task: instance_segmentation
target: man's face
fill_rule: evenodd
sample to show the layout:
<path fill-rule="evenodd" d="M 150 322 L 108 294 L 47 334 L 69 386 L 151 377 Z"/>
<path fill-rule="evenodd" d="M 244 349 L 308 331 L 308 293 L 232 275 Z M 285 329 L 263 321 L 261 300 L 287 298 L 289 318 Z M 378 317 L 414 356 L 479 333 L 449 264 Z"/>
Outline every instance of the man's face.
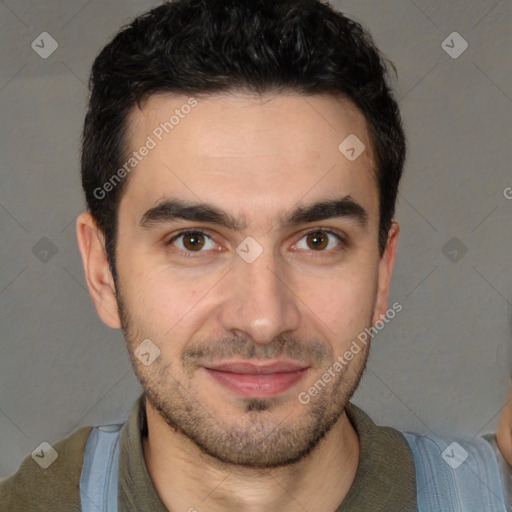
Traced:
<path fill-rule="evenodd" d="M 381 260 L 378 250 L 379 203 L 371 143 L 363 116 L 351 103 L 330 97 L 289 95 L 257 99 L 242 95 L 219 95 L 199 100 L 196 107 L 183 109 L 189 98 L 175 95 L 151 96 L 141 110 L 134 110 L 130 118 L 130 149 L 154 145 L 135 167 L 119 207 L 117 248 L 118 300 L 122 325 L 134 367 L 152 405 L 166 422 L 193 441 L 203 451 L 222 461 L 256 467 L 280 466 L 300 459 L 316 445 L 341 415 L 363 372 L 368 352 L 365 347 L 307 403 L 300 403 L 299 394 L 309 389 L 336 360 L 348 350 L 353 340 L 385 312 L 389 277 L 394 251 L 389 249 Z M 240 226 L 225 225 L 212 216 L 194 220 L 171 217 L 175 209 L 160 207 L 167 201 L 180 201 L 220 209 Z M 366 145 L 366 150 L 352 162 L 337 147 L 352 133 Z M 341 208 L 321 209 L 307 217 L 288 222 L 293 211 L 330 200 L 341 201 Z M 142 363 L 134 352 L 145 338 L 160 350 L 160 354 L 149 366 Z M 170 119 L 177 109 L 182 115 L 169 134 L 157 128 Z"/>

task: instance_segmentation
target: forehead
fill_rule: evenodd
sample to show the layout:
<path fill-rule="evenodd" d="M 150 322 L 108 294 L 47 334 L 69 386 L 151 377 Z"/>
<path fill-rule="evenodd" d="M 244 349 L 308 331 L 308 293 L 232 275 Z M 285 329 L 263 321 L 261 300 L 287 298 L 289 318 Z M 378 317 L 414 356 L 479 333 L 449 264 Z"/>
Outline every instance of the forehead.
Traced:
<path fill-rule="evenodd" d="M 137 163 L 130 171 L 129 182 L 121 203 L 129 203 L 132 211 L 140 213 L 140 208 L 153 206 L 160 200 L 169 196 L 224 205 L 230 204 L 237 212 L 252 207 L 270 211 L 278 206 L 284 211 L 302 199 L 337 195 L 349 195 L 362 201 L 365 197 L 370 215 L 377 195 L 373 149 L 364 117 L 352 102 L 330 96 L 303 96 L 296 94 L 260 97 L 243 94 L 223 94 L 193 99 L 186 95 L 156 94 L 145 100 L 140 109 L 133 109 L 129 117 L 128 158 L 134 150 L 139 152 Z M 357 159 L 351 162 L 340 149 L 340 145 L 348 136 L 352 142 L 354 135 L 366 148 Z"/>

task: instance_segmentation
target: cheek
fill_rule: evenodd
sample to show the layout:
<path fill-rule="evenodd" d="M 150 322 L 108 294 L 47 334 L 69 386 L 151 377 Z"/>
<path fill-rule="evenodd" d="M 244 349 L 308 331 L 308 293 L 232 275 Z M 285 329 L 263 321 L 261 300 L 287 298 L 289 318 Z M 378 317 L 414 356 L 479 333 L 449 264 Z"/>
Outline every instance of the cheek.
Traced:
<path fill-rule="evenodd" d="M 203 311 L 209 299 L 214 293 L 215 280 L 213 274 L 207 277 L 195 276 L 185 272 L 172 271 L 168 268 L 146 267 L 141 260 L 139 263 L 133 262 L 132 267 L 139 269 L 133 273 L 126 272 L 121 278 L 123 298 L 129 317 L 130 324 L 139 336 L 148 337 L 158 342 L 160 346 L 168 352 L 179 349 L 177 341 L 181 339 L 186 339 L 197 320 L 197 316 Z M 174 342 L 169 344 L 170 339 Z"/>
<path fill-rule="evenodd" d="M 319 321 L 319 328 L 325 331 L 327 336 L 344 342 L 350 341 L 366 328 L 371 320 L 376 296 L 377 286 L 376 272 L 352 272 L 346 271 L 332 276 L 328 279 L 310 279 L 303 277 L 298 281 L 299 286 L 297 294 L 305 305 L 306 314 L 311 315 Z"/>

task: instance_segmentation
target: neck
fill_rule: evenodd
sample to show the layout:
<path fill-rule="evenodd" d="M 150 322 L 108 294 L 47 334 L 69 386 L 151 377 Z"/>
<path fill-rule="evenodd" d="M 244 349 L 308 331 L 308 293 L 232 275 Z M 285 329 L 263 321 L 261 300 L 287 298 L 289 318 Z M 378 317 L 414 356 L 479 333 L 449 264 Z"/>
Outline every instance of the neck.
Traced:
<path fill-rule="evenodd" d="M 344 412 L 335 425 L 308 456 L 296 463 L 285 467 L 268 469 L 256 469 L 224 464 L 202 452 L 192 441 L 171 429 L 146 399 L 148 437 L 143 439 L 143 450 L 147 468 L 159 497 L 168 510 L 175 510 L 223 512 L 261 512 L 269 510 L 279 510 L 283 512 L 302 512 L 307 509 L 322 512 L 333 512 L 339 507 L 350 489 L 357 470 L 359 458 L 359 442 L 357 434 Z"/>

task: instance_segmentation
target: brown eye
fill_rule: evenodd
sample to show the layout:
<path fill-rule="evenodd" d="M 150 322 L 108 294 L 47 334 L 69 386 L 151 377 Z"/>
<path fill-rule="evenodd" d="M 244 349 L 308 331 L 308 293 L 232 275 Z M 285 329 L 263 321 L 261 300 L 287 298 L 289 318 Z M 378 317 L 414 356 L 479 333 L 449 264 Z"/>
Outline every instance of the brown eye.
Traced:
<path fill-rule="evenodd" d="M 312 232 L 307 235 L 306 240 L 309 247 L 314 249 L 321 250 L 325 249 L 329 242 L 328 237 L 325 232 L 317 231 L 316 232 Z"/>
<path fill-rule="evenodd" d="M 199 254 L 215 248 L 215 244 L 209 235 L 201 231 L 191 230 L 189 231 L 183 231 L 167 241 L 165 245 L 174 247 L 180 251 L 184 255 L 188 255 L 191 253 L 197 253 Z"/>
<path fill-rule="evenodd" d="M 183 235 L 183 246 L 188 250 L 194 251 L 201 250 L 205 243 L 204 236 L 200 233 L 187 233 Z"/>
<path fill-rule="evenodd" d="M 340 235 L 333 231 L 325 229 L 314 229 L 304 234 L 295 247 L 309 254 L 310 257 L 323 257 L 334 256 L 346 249 L 347 243 L 341 234 Z"/>

